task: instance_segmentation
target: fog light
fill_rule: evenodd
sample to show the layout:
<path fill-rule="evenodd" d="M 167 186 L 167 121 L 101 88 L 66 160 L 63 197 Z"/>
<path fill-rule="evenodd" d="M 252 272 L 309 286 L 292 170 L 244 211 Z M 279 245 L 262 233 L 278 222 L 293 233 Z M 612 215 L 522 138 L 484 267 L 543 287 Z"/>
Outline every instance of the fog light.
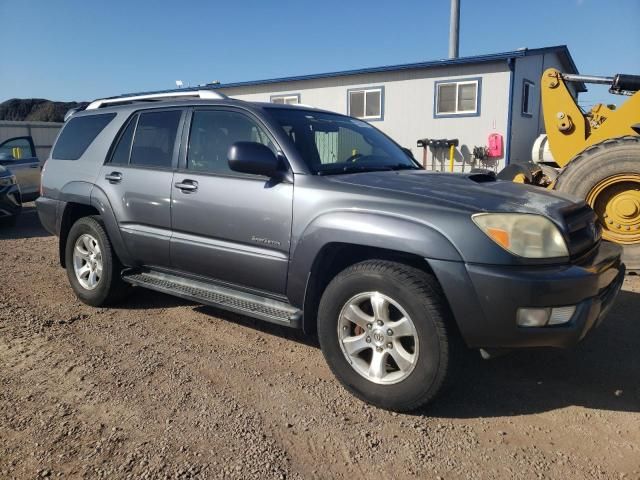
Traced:
<path fill-rule="evenodd" d="M 576 310 L 576 306 L 567 306 L 563 307 L 543 308 L 519 308 L 517 312 L 517 325 L 521 327 L 539 327 L 559 325 L 569 322 L 573 316 Z"/>
<path fill-rule="evenodd" d="M 517 325 L 523 327 L 541 327 L 546 325 L 551 314 L 551 308 L 519 308 L 517 314 Z"/>
<path fill-rule="evenodd" d="M 548 325 L 558 325 L 566 323 L 570 321 L 574 314 L 576 310 L 576 306 L 567 306 L 563 307 L 555 307 L 552 309 L 552 313 L 549 319 Z"/>

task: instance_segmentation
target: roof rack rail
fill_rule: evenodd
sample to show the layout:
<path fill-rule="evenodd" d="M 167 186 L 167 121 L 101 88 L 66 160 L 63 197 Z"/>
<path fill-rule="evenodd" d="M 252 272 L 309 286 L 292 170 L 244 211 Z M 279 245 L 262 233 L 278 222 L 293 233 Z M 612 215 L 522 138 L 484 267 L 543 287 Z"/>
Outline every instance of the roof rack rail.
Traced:
<path fill-rule="evenodd" d="M 95 100 L 86 106 L 85 110 L 91 110 L 113 105 L 124 104 L 139 101 L 144 101 L 163 100 L 173 98 L 191 97 L 205 99 L 224 99 L 229 98 L 225 95 L 212 89 L 196 87 L 195 88 L 179 89 L 128 94 L 100 99 Z"/>

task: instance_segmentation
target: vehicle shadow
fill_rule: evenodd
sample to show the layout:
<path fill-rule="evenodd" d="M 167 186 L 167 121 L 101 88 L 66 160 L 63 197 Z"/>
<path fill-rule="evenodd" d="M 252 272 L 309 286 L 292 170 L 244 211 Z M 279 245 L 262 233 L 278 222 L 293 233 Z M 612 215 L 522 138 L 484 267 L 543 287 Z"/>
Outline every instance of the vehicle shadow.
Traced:
<path fill-rule="evenodd" d="M 265 334 L 287 339 L 303 345 L 315 348 L 320 348 L 316 335 L 305 335 L 302 330 L 271 323 L 209 306 L 203 305 L 199 305 L 194 310 L 204 314 L 213 316 L 236 324 L 243 327 L 247 327 Z"/>
<path fill-rule="evenodd" d="M 640 314 L 640 293 L 622 291 L 607 319 L 578 346 L 566 349 L 534 349 L 515 352 L 487 361 L 481 359 L 479 354 L 471 350 L 465 353 L 463 361 L 464 367 L 452 386 L 431 404 L 414 414 L 435 417 L 458 418 L 497 417 L 539 413 L 576 405 L 599 410 L 640 412 Z M 320 348 L 316 336 L 305 336 L 301 331 L 261 321 L 208 306 L 196 306 L 194 310 L 267 334 L 285 338 L 313 348 Z"/>
<path fill-rule="evenodd" d="M 22 213 L 19 215 L 16 226 L 10 226 L 4 225 L 0 226 L 0 240 L 6 239 L 13 240 L 19 239 L 38 238 L 50 236 L 52 235 L 43 228 L 39 220 L 35 206 L 33 203 L 28 203 L 23 206 Z"/>
<path fill-rule="evenodd" d="M 614 307 L 601 326 L 576 347 L 567 349 L 536 349 L 510 353 L 502 357 L 486 361 L 480 359 L 478 354 L 465 363 L 464 376 L 454 381 L 455 385 L 431 405 L 415 413 L 431 416 L 454 418 L 467 418 L 509 416 L 538 413 L 575 405 L 591 409 L 617 411 L 640 412 L 640 313 L 640 294 L 622 290 Z"/>
<path fill-rule="evenodd" d="M 154 308 L 168 308 L 184 306 L 192 306 L 194 311 L 232 323 L 258 331 L 265 334 L 288 339 L 315 348 L 319 347 L 316 337 L 306 335 L 300 330 L 270 323 L 210 306 L 199 304 L 189 300 L 140 287 L 134 287 L 130 294 L 120 307 L 129 310 L 144 310 Z"/>

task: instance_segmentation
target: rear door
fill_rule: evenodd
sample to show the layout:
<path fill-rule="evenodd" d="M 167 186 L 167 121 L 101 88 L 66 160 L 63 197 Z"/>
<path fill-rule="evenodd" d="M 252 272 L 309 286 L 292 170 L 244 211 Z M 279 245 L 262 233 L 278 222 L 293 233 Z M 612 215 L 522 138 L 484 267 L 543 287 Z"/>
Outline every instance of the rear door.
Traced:
<path fill-rule="evenodd" d="M 96 185 L 106 193 L 117 220 L 128 251 L 138 264 L 147 266 L 170 267 L 170 247 L 171 227 L 170 204 L 173 174 L 177 161 L 179 148 L 178 133 L 182 129 L 183 119 L 183 109 L 170 109 L 148 110 L 134 114 L 121 132 L 109 159 L 102 168 Z"/>
<path fill-rule="evenodd" d="M 285 292 L 292 218 L 293 184 L 284 182 L 274 182 L 266 177 L 239 173 L 230 170 L 227 157 L 230 145 L 239 141 L 250 141 L 263 143 L 277 153 L 279 149 L 265 127 L 257 118 L 239 109 L 210 107 L 193 110 L 186 150 L 181 157 L 180 169 L 175 173 L 172 191 L 172 226 L 171 255 L 174 269 L 245 287 L 280 294 Z"/>
<path fill-rule="evenodd" d="M 0 164 L 6 167 L 14 174 L 15 174 L 23 196 L 33 196 L 39 192 L 40 178 L 40 167 L 38 159 L 36 156 L 33 140 L 30 136 L 10 138 L 0 144 Z"/>

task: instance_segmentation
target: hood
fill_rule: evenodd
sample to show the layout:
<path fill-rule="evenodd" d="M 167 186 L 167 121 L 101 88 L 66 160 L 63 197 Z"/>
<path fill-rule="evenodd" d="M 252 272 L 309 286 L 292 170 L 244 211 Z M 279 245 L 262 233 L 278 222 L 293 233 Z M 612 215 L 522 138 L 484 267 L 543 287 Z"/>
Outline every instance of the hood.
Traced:
<path fill-rule="evenodd" d="M 560 219 L 562 211 L 567 208 L 574 208 L 579 199 L 548 191 L 542 188 L 505 181 L 495 180 L 492 176 L 481 174 L 457 174 L 420 171 L 376 172 L 358 173 L 331 177 L 333 181 L 379 190 L 381 195 L 403 196 L 406 200 L 412 198 L 418 202 L 465 210 L 472 213 L 483 212 L 518 212 L 543 214 L 550 217 Z"/>

